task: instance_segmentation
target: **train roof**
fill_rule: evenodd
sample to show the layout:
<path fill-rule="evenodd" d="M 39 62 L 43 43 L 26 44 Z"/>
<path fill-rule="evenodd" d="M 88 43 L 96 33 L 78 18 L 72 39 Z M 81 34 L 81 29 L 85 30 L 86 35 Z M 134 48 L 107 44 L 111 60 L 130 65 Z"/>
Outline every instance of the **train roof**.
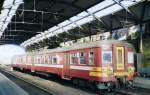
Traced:
<path fill-rule="evenodd" d="M 49 49 L 41 51 L 32 52 L 28 52 L 26 55 L 29 56 L 27 55 L 31 56 L 36 54 L 40 54 L 38 55 L 45 53 L 46 54 L 50 53 L 54 53 L 61 52 L 59 53 L 72 50 L 75 50 L 87 48 L 101 47 L 105 46 L 103 47 L 107 46 L 105 47 L 112 47 L 113 43 L 114 44 L 125 46 L 132 48 L 134 48 L 133 45 L 132 45 L 129 43 L 124 41 L 112 40 L 104 40 L 102 41 L 89 42 L 83 43 L 76 43 L 70 46 L 66 47 L 60 47 L 53 49 Z M 17 56 L 14 57 L 20 57 L 25 56 L 25 55 L 19 55 Z"/>
<path fill-rule="evenodd" d="M 129 47 L 133 48 L 133 46 L 131 44 L 124 41 L 112 40 L 104 40 L 102 41 L 89 42 L 83 43 L 76 43 L 70 46 L 66 47 L 60 47 L 53 49 L 49 49 L 42 51 L 41 52 L 42 53 L 58 52 L 68 51 L 71 50 L 75 50 L 87 48 L 101 47 L 105 46 L 110 47 L 112 47 L 113 44 L 123 45 L 124 46 L 125 45 Z M 37 54 L 40 54 L 40 51 L 39 53 Z"/>

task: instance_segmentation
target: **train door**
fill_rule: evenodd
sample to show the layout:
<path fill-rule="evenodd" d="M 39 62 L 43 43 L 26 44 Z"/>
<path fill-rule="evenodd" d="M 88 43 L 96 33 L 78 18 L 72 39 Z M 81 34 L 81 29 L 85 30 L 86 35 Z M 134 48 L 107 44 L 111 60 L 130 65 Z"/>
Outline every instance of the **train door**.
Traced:
<path fill-rule="evenodd" d="M 63 74 L 63 78 L 68 79 L 70 79 L 70 55 L 67 53 L 66 52 L 65 59 L 66 57 L 64 64 Z"/>
<path fill-rule="evenodd" d="M 125 68 L 125 58 L 124 49 L 125 51 L 124 47 L 116 47 L 116 69 L 119 70 L 124 70 Z"/>

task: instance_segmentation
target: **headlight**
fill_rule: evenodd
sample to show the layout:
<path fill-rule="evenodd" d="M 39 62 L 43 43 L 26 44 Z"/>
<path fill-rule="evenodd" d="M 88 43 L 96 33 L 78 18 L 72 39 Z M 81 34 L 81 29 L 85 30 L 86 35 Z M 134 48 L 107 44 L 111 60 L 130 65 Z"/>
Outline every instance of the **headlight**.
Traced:
<path fill-rule="evenodd" d="M 128 67 L 128 73 L 129 75 L 134 74 L 134 67 Z"/>

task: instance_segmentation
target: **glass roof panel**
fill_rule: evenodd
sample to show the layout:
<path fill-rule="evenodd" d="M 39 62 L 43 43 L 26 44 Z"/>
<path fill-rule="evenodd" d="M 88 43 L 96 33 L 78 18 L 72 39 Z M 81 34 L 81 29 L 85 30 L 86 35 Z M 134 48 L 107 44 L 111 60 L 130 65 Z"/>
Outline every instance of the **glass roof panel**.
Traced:
<path fill-rule="evenodd" d="M 80 19 L 82 19 L 80 18 L 82 17 L 74 16 L 69 19 L 72 21 L 76 21 Z"/>
<path fill-rule="evenodd" d="M 16 12 L 15 8 L 16 10 L 20 4 L 24 2 L 21 0 L 15 0 L 15 1 L 15 3 L 14 3 L 13 4 L 14 0 L 5 0 L 3 4 L 3 8 L 5 8 L 1 11 L 0 18 L 0 22 L 6 22 L 0 25 L 1 31 L 1 32 L 5 32 L 4 31 L 7 27 L 7 26 L 11 20 L 11 19 Z M 17 2 L 19 3 L 15 4 Z"/>
<path fill-rule="evenodd" d="M 125 0 L 121 1 L 121 4 L 123 4 L 123 6 L 128 7 L 132 5 L 136 4 L 143 1 L 144 0 Z"/>
<path fill-rule="evenodd" d="M 84 11 L 80 13 L 76 16 L 83 18 L 82 17 L 88 16 L 88 13 Z"/>
<path fill-rule="evenodd" d="M 107 15 L 115 12 L 120 10 L 121 9 L 123 8 L 117 4 L 116 4 L 112 6 L 103 10 L 96 13 L 94 15 L 98 17 L 106 16 Z"/>
<path fill-rule="evenodd" d="M 84 11 L 80 13 L 75 16 L 71 17 L 70 19 L 63 22 L 59 24 L 57 25 L 59 26 L 55 26 L 47 30 L 51 33 L 47 33 L 47 35 L 45 37 L 47 38 L 52 36 L 56 34 L 63 33 L 61 32 L 67 31 L 76 27 L 78 27 L 82 25 L 90 22 L 94 20 L 94 17 L 89 14 L 85 11 Z M 108 15 L 113 13 L 122 9 L 122 7 L 114 2 L 113 0 L 106 0 L 88 9 L 87 11 L 100 18 L 100 17 Z M 120 4 L 123 4 L 123 6 L 127 7 L 132 5 L 136 3 L 129 0 L 124 0 L 120 2 L 122 3 Z M 142 1 L 140 0 L 136 0 L 136 2 Z"/>
<path fill-rule="evenodd" d="M 11 12 L 10 10 L 9 15 L 11 15 L 15 14 L 16 10 L 19 6 L 20 5 L 15 5 L 17 6 L 13 6 Z"/>
<path fill-rule="evenodd" d="M 58 26 L 55 26 L 53 27 L 47 30 L 50 32 L 51 32 L 59 28 Z"/>
<path fill-rule="evenodd" d="M 14 0 L 5 0 L 3 4 L 3 8 L 10 8 L 13 4 Z"/>
<path fill-rule="evenodd" d="M 127 7 L 135 3 L 131 1 L 123 1 L 120 3 Z"/>
<path fill-rule="evenodd" d="M 92 7 L 87 10 L 88 11 L 92 13 L 93 13 L 106 7 L 107 6 L 112 5 L 110 4 L 114 4 L 114 1 L 112 0 L 106 0 Z"/>
<path fill-rule="evenodd" d="M 67 31 L 76 27 L 78 26 L 74 23 L 72 23 L 70 24 L 65 27 L 62 28 Z"/>
<path fill-rule="evenodd" d="M 69 20 L 65 20 L 65 21 L 59 24 L 58 25 L 62 27 L 63 26 L 65 26 L 69 24 L 71 22 Z"/>
<path fill-rule="evenodd" d="M 64 30 L 61 28 L 55 31 L 57 32 L 54 33 L 58 34 L 63 32 Z"/>
<path fill-rule="evenodd" d="M 82 19 L 76 22 L 78 25 L 82 25 L 91 21 L 94 19 L 93 16 L 89 16 L 87 17 Z"/>

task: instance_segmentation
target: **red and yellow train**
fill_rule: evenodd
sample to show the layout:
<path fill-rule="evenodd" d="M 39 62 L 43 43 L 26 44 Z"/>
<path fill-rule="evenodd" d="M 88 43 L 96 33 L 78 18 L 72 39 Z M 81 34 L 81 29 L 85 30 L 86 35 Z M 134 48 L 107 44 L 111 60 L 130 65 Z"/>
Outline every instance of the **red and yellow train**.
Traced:
<path fill-rule="evenodd" d="M 13 62 L 12 67 L 26 70 L 33 72 L 44 72 L 50 74 L 54 74 L 59 76 L 64 79 L 73 80 L 75 83 L 80 84 L 82 79 L 85 83 L 94 83 L 99 89 L 108 88 L 112 84 L 119 82 L 122 80 L 126 82 L 132 81 L 133 80 L 134 70 L 134 49 L 132 45 L 126 42 L 121 41 L 109 40 L 103 40 L 105 41 L 100 41 L 84 43 L 77 43 L 67 47 L 63 47 L 44 51 L 33 53 L 29 53 L 25 55 L 16 56 L 13 58 Z"/>

